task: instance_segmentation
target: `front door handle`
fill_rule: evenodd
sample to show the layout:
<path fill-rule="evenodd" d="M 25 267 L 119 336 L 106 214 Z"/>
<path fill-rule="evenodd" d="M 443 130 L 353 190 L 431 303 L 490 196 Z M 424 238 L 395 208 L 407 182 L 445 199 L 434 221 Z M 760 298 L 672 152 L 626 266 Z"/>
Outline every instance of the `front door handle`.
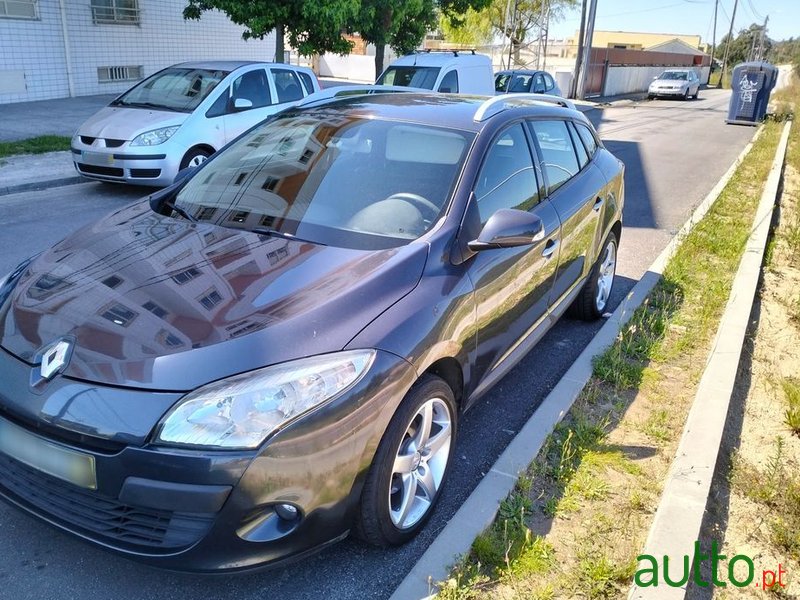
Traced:
<path fill-rule="evenodd" d="M 597 197 L 595 202 L 593 206 L 593 210 L 596 212 L 599 211 L 603 204 L 605 200 L 601 197 Z"/>
<path fill-rule="evenodd" d="M 558 247 L 560 240 L 550 239 L 546 244 L 542 252 L 542 257 L 550 258 Z"/>

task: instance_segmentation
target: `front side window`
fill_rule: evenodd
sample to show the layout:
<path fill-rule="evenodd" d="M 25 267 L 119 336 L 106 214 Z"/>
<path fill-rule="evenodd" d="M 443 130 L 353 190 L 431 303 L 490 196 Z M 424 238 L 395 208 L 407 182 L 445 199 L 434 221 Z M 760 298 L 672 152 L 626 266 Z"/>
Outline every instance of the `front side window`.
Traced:
<path fill-rule="evenodd" d="M 272 69 L 274 81 L 278 98 L 277 103 L 291 102 L 301 100 L 304 96 L 300 82 L 294 71 L 282 69 Z"/>
<path fill-rule="evenodd" d="M 541 155 L 543 169 L 547 178 L 548 194 L 551 194 L 579 172 L 579 164 L 567 128 L 566 121 L 534 121 L 530 123 L 538 143 Z"/>
<path fill-rule="evenodd" d="M 93 21 L 96 24 L 119 24 L 138 25 L 140 21 L 138 0 L 91 0 L 91 6 Z"/>
<path fill-rule="evenodd" d="M 512 79 L 509 86 L 509 93 L 526 93 L 530 91 L 533 79 L 532 75 L 526 74 L 515 74 Z"/>
<path fill-rule="evenodd" d="M 545 82 L 546 91 L 550 91 L 554 89 L 555 85 L 553 78 L 548 74 L 546 73 L 544 74 L 543 74 Z"/>
<path fill-rule="evenodd" d="M 243 107 L 243 109 L 261 108 L 269 105 L 272 103 L 266 71 L 262 69 L 259 69 L 245 73 L 234 81 L 232 87 L 232 98 L 235 106 L 236 100 L 243 100 L 250 103 L 250 106 Z"/>
<path fill-rule="evenodd" d="M 390 66 L 383 74 L 376 83 L 379 85 L 387 85 L 428 89 L 433 90 L 441 68 L 435 67 L 407 66 Z"/>
<path fill-rule="evenodd" d="M 534 81 L 534 86 L 533 93 L 545 93 L 546 90 L 544 76 L 540 73 L 536 73 Z"/>
<path fill-rule="evenodd" d="M 185 68 L 168 68 L 146 79 L 112 102 L 112 106 L 123 106 L 147 108 L 181 112 L 192 112 L 229 73 L 225 71 Z"/>
<path fill-rule="evenodd" d="M 284 235 L 322 244 L 359 249 L 378 249 L 404 245 L 428 231 L 444 212 L 474 137 L 472 133 L 408 123 L 356 117 L 336 111 L 321 110 L 317 112 L 290 112 L 260 125 L 219 154 L 192 177 L 175 197 L 176 204 L 193 215 L 209 215 L 208 221 L 224 227 Z"/>
<path fill-rule="evenodd" d="M 27 19 L 35 19 L 38 17 L 36 0 L 0 0 L 0 17 Z"/>
<path fill-rule="evenodd" d="M 531 153 L 522 125 L 517 124 L 510 127 L 500 134 L 487 153 L 475 186 L 474 195 L 478 209 L 481 223 L 483 226 L 496 211 L 505 208 L 528 210 L 538 203 L 539 198 Z"/>

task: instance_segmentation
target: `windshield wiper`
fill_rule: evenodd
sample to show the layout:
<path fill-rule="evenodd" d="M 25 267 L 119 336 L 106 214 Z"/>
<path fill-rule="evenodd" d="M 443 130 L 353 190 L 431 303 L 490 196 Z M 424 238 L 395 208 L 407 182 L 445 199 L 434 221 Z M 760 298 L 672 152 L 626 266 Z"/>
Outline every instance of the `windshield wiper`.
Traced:
<path fill-rule="evenodd" d="M 194 223 L 198 222 L 198 219 L 181 207 L 170 201 L 164 201 L 162 205 L 169 208 L 176 213 L 187 220 Z"/>
<path fill-rule="evenodd" d="M 127 102 L 121 101 L 114 105 L 132 107 L 137 107 L 150 108 L 156 110 L 160 110 L 174 112 L 185 112 L 179 109 L 163 105 L 147 102 Z"/>
<path fill-rule="evenodd" d="M 291 234 L 279 231 L 275 229 L 267 227 L 255 227 L 248 230 L 254 233 L 276 237 L 288 240 L 309 243 L 325 246 L 326 244 L 317 241 L 301 238 Z"/>

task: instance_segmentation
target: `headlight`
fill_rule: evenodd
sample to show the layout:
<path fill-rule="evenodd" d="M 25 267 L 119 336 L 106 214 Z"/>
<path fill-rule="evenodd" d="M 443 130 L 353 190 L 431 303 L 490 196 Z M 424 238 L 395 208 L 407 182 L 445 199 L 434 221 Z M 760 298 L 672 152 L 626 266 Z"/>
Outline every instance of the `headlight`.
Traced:
<path fill-rule="evenodd" d="M 375 350 L 354 350 L 312 357 L 269 367 L 229 378 L 204 386 L 185 396 L 166 416 L 159 427 L 156 441 L 160 443 L 232 449 L 252 449 L 257 447 L 273 432 L 285 424 L 355 385 L 370 367 L 375 355 Z"/>
<path fill-rule="evenodd" d="M 178 130 L 180 126 L 172 126 L 149 131 L 141 134 L 132 140 L 131 146 L 152 146 L 164 143 Z"/>

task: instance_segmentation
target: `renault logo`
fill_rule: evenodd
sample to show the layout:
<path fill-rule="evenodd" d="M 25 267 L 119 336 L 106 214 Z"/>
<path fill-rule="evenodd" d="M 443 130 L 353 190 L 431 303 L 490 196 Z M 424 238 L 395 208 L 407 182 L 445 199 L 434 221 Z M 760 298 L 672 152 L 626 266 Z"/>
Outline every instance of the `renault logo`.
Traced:
<path fill-rule="evenodd" d="M 50 379 L 64 368 L 69 361 L 72 345 L 68 340 L 62 339 L 52 344 L 42 352 L 40 371 L 41 377 L 46 380 Z"/>

